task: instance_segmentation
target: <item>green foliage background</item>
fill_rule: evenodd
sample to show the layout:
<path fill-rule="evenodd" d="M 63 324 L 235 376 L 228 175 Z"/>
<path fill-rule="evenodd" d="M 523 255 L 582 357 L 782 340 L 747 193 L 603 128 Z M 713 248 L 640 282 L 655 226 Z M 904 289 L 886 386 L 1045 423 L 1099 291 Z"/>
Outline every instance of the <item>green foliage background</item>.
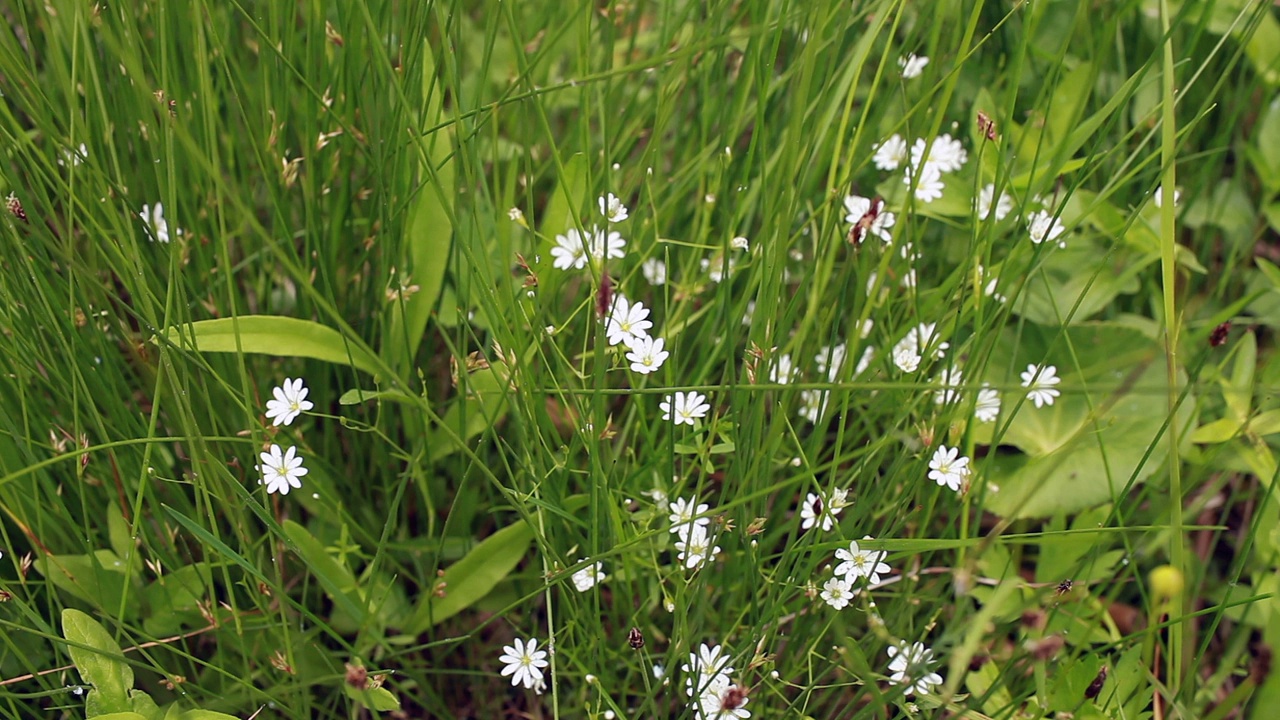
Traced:
<path fill-rule="evenodd" d="M 1158 694 L 1165 716 L 1225 718 L 1272 706 L 1280 683 L 1248 664 L 1280 637 L 1275 601 L 1277 534 L 1273 328 L 1279 323 L 1280 21 L 1267 1 L 828 2 L 200 2 L 13 3 L 0 9 L 0 184 L 23 209 L 0 224 L 0 715 L 96 714 L 66 687 L 127 670 L 109 704 L 122 707 L 134 686 L 155 702 L 129 706 L 148 719 L 197 708 L 245 717 L 350 717 L 398 710 L 410 717 L 597 716 L 690 717 L 678 667 L 701 642 L 726 644 L 759 716 L 882 717 L 911 710 L 901 688 L 889 684 L 885 648 L 901 639 L 933 645 L 947 684 L 916 708 L 939 717 L 1144 717 Z M 602 268 L 566 273 L 551 266 L 554 235 L 596 222 L 596 198 L 609 191 L 628 202 L 627 257 L 604 268 L 613 286 L 646 303 L 673 356 L 651 377 L 626 371 L 595 317 Z M 916 202 L 900 179 L 872 167 L 873 147 L 895 132 L 910 140 L 946 132 L 962 140 L 970 158 L 936 203 Z M 837 614 L 815 598 L 835 549 L 870 534 L 899 578 Z M 653 490 L 710 502 L 723 554 L 696 574 L 682 570 Z M 541 698 L 498 677 L 501 645 L 527 636 L 555 639 L 555 683 Z M 893 248 L 848 244 L 843 196 L 880 195 L 899 215 Z M 257 483 L 256 454 L 268 444 L 297 445 L 310 471 L 301 491 L 269 497 Z M 917 323 L 937 323 L 948 359 L 904 376 L 886 354 Z M 807 493 L 849 487 L 853 501 L 832 533 L 802 532 L 796 508 Z M 265 399 L 285 377 L 304 377 L 317 408 L 287 428 L 264 422 Z M 925 479 L 933 446 L 960 446 L 978 470 L 963 498 Z M 661 421 L 657 403 L 675 389 L 707 392 L 715 412 L 694 430 Z M 1018 375 L 1029 363 L 1057 365 L 1064 395 L 1049 409 L 1025 402 Z M 1066 249 L 1032 245 L 1025 232 L 1038 195 L 1069 230 Z M 879 347 L 866 373 L 827 377 L 811 359 L 841 341 L 851 361 Z M 1010 219 L 978 221 L 973 197 L 988 182 L 1013 196 Z M 1146 572 L 1170 562 L 1186 580 L 1173 605 L 1148 585 Z M 973 420 L 974 393 L 983 381 L 1005 393 L 998 423 Z M 962 399 L 938 405 L 934 377 L 950 362 L 964 363 Z M 583 594 L 568 579 L 591 560 L 604 562 L 609 580 Z M 162 202 L 172 242 L 155 242 L 139 213 Z M 819 423 L 799 418 L 803 390 L 830 392 Z M 767 370 L 785 352 L 804 372 L 793 384 L 770 382 Z M 1151 194 L 1175 168 L 1180 204 L 1156 209 Z M 921 78 L 904 80 L 897 59 L 910 52 L 931 58 Z M 385 693 L 356 689 L 348 665 L 382 678 Z M 670 281 L 650 287 L 640 267 L 663 259 Z M 1209 331 L 1231 319 L 1228 344 L 1211 348 Z M 1084 695 L 1103 666 L 1111 672 L 1102 695 Z M 74 612 L 99 621 L 125 660 Z M 900 247 L 919 252 L 910 288 Z M 633 626 L 647 639 L 640 651 L 625 641 Z M 1007 303 L 983 294 L 994 276 Z"/>

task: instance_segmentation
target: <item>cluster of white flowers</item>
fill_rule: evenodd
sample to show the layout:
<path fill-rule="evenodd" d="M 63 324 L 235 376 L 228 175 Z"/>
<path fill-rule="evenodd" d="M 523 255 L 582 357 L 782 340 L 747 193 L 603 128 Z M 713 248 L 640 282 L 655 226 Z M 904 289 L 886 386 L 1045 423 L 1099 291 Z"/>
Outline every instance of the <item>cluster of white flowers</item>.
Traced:
<path fill-rule="evenodd" d="M 894 365 L 904 373 L 915 373 L 927 353 L 935 359 L 941 359 L 949 347 L 949 343 L 941 341 L 940 337 L 935 331 L 936 323 L 922 323 L 908 331 L 892 350 L 892 357 Z"/>
<path fill-rule="evenodd" d="M 980 191 L 976 201 L 976 209 L 979 220 L 986 220 L 991 213 L 994 200 L 995 221 L 1001 221 L 1013 210 L 1013 200 L 1008 194 L 1002 191 L 998 199 L 995 199 L 995 185 L 989 182 Z"/>
<path fill-rule="evenodd" d="M 802 520 L 802 530 L 808 530 L 820 524 L 823 531 L 830 531 L 834 526 L 840 513 L 846 507 L 851 504 L 847 499 L 848 491 L 843 489 L 835 488 L 828 497 L 821 493 L 807 493 L 806 498 L 801 506 L 800 513 Z"/>
<path fill-rule="evenodd" d="M 934 661 L 932 649 L 925 647 L 921 642 L 916 642 L 909 646 L 904 642 L 896 646 L 890 646 L 887 650 L 890 661 L 889 668 L 891 672 L 889 680 L 893 685 L 906 685 L 906 692 L 921 695 L 927 695 L 944 682 L 943 678 L 930 669 Z"/>
<path fill-rule="evenodd" d="M 625 358 L 633 372 L 648 374 L 658 371 L 669 356 L 663 338 L 650 336 L 648 330 L 653 327 L 649 309 L 641 302 L 631 302 L 621 293 L 616 293 L 612 299 L 608 316 L 604 319 L 608 341 L 611 346 L 621 345 L 626 348 Z M 556 236 L 556 246 L 551 249 L 554 267 L 562 270 L 581 269 L 594 262 L 598 264 L 607 259 L 620 259 L 625 257 L 626 240 L 618 232 L 595 227 L 588 233 L 583 233 L 574 228 L 567 230 L 565 234 Z M 599 198 L 599 208 L 607 224 L 621 222 L 629 217 L 628 210 L 617 197 L 610 193 Z M 660 260 L 650 259 L 643 266 L 645 276 L 652 284 L 659 285 L 666 281 L 666 267 Z"/>
<path fill-rule="evenodd" d="M 731 677 L 734 669 L 729 663 L 729 658 L 720 645 L 712 646 L 703 643 L 697 652 L 690 652 L 688 664 L 681 665 L 686 675 L 685 682 L 686 694 L 690 699 L 690 706 L 698 720 L 744 720 L 752 715 L 745 707 L 749 700 L 745 691 L 734 685 Z"/>
<path fill-rule="evenodd" d="M 884 560 L 887 556 L 887 551 L 874 551 L 861 548 L 857 541 L 851 541 L 847 549 L 841 548 L 836 551 L 836 558 L 842 561 L 835 569 L 835 576 L 827 580 L 820 595 L 821 599 L 833 608 L 839 610 L 846 608 L 860 590 L 858 582 L 864 579 L 871 585 L 880 584 L 883 575 L 893 571 Z M 863 540 L 871 540 L 871 536 L 865 536 Z"/>
<path fill-rule="evenodd" d="M 697 569 L 721 551 L 720 547 L 715 545 L 709 529 L 710 519 L 704 515 L 709 509 L 709 504 L 699 504 L 696 499 L 688 500 L 678 498 L 669 504 L 671 528 L 670 532 L 678 537 L 675 547 L 679 552 L 678 558 L 686 569 Z"/>
<path fill-rule="evenodd" d="M 555 239 L 556 246 L 551 249 L 554 267 L 564 270 L 585 268 L 590 261 L 598 263 L 606 259 L 619 259 L 625 256 L 625 240 L 620 233 L 594 227 L 588 232 L 582 232 L 575 228 L 570 228 L 562 235 L 557 235 Z"/>
<path fill-rule="evenodd" d="M 537 638 L 530 638 L 526 641 L 516 638 L 511 646 L 504 646 L 503 653 L 499 659 L 505 665 L 501 671 L 502 676 L 510 676 L 513 687 L 521 685 L 540 694 L 546 688 L 542 669 L 548 667 L 547 650 L 537 650 Z"/>
<path fill-rule="evenodd" d="M 301 478 L 309 472 L 303 465 L 303 460 L 293 445 L 282 451 L 280 446 L 273 443 L 267 452 L 260 452 L 260 463 L 255 467 L 262 475 L 258 484 L 265 485 L 269 494 L 278 493 L 286 496 L 292 489 L 301 489 Z M 314 404 L 306 399 L 308 391 L 301 379 L 286 378 L 283 384 L 273 389 L 273 399 L 267 401 L 266 416 L 274 426 L 289 425 L 302 413 L 313 408 Z"/>
<path fill-rule="evenodd" d="M 928 203 L 940 198 L 945 188 L 943 175 L 956 172 L 968 161 L 967 153 L 960 141 L 949 134 L 943 134 L 930 142 L 924 138 L 917 138 L 908 150 L 907 141 L 898 134 L 894 134 L 874 147 L 873 164 L 882 171 L 894 171 L 905 165 L 903 183 L 914 188 L 914 193 L 917 200 Z"/>
<path fill-rule="evenodd" d="M 934 402 L 942 406 L 960 402 L 963 372 L 956 368 L 945 368 L 939 374 L 934 383 L 939 386 L 934 392 Z M 992 422 L 998 417 L 1001 407 L 1001 399 L 999 393 L 988 384 L 984 382 L 979 389 L 974 412 L 975 417 L 981 422 Z"/>

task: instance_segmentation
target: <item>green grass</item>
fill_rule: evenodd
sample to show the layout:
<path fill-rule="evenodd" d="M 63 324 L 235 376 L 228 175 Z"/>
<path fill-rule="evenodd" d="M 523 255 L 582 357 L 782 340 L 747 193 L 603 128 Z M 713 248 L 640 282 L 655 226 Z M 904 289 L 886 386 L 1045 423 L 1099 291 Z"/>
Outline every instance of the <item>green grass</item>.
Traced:
<path fill-rule="evenodd" d="M 405 717 L 694 717 L 681 667 L 703 643 L 723 646 L 755 717 L 1264 718 L 1280 687 L 1256 659 L 1280 641 L 1275 594 L 1280 506 L 1271 496 L 1280 423 L 1272 332 L 1280 323 L 1280 18 L 1262 1 L 815 2 L 337 2 L 19 4 L 0 10 L 0 181 L 26 213 L 0 221 L 0 598 L 0 717 L 95 716 L 134 685 L 155 701 L 120 700 L 148 720 L 196 708 L 242 717 L 369 717 L 398 701 Z M 872 161 L 877 145 L 892 136 L 958 139 L 968 156 L 932 203 Z M 652 375 L 634 372 L 596 314 L 613 292 L 644 304 L 671 357 Z M 568 270 L 553 266 L 557 234 L 604 224 L 596 200 L 609 192 L 626 203 L 625 256 Z M 657 492 L 702 501 L 720 553 L 696 571 L 684 568 Z M 893 571 L 838 612 L 817 596 L 853 540 L 886 554 Z M 502 646 L 531 636 L 556 648 L 542 696 L 500 677 Z M 888 649 L 903 641 L 932 647 L 943 682 L 924 696 L 892 682 Z M 258 452 L 296 445 L 309 472 L 288 496 L 259 485 Z M 893 237 L 850 243 L 845 196 L 884 197 Z M 265 420 L 266 402 L 284 378 L 304 378 L 315 407 L 286 427 Z M 801 528 L 806 494 L 848 489 L 850 502 L 830 530 Z M 662 420 L 658 404 L 674 391 L 707 394 L 711 412 L 692 427 Z M 926 477 L 939 444 L 973 460 L 961 494 Z M 1039 408 L 1019 379 L 1028 364 L 1056 366 L 1061 396 Z M 936 334 L 913 372 L 895 364 L 891 349 L 922 323 Z M 989 182 L 1012 199 L 1008 218 L 979 219 L 973 200 Z M 1039 211 L 1064 224 L 1061 238 L 1035 245 L 1026 223 Z M 139 213 L 162 202 L 171 242 L 161 243 Z M 570 575 L 599 561 L 607 579 L 580 593 Z M 994 422 L 975 416 L 984 383 L 1003 400 Z M 818 359 L 843 342 L 845 365 L 828 375 Z M 900 57 L 928 56 L 921 77 L 903 78 Z M 382 679 L 385 693 L 360 692 L 357 666 Z M 1151 198 L 1162 182 L 1182 189 L 1178 204 Z M 651 285 L 642 267 L 662 260 L 668 281 Z M 964 372 L 946 403 L 942 371 Z M 1226 344 L 1210 346 L 1210 331 L 1230 320 Z M 785 355 L 798 374 L 770 376 Z"/>

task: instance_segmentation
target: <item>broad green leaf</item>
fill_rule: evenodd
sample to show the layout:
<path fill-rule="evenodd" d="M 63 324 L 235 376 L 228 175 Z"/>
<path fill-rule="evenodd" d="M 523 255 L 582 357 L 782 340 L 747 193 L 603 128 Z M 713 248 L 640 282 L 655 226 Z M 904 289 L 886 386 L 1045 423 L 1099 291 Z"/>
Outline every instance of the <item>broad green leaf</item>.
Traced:
<path fill-rule="evenodd" d="M 1261 178 L 1267 181 L 1268 189 L 1272 192 L 1280 191 L 1280 95 L 1268 102 L 1253 130 L 1253 143 L 1255 151 L 1251 156 L 1254 160 L 1255 168 Z"/>
<path fill-rule="evenodd" d="M 1028 192 L 1032 191 L 1047 179 L 1055 177 L 1077 170 L 1088 161 L 1083 158 L 1071 159 L 1059 164 L 1050 164 L 1042 156 L 1040 164 L 1033 169 L 1019 174 L 1013 177 L 1010 182 L 1010 186 Z"/>
<path fill-rule="evenodd" d="M 202 617 L 199 608 L 200 601 L 206 598 L 207 588 L 213 584 L 206 563 L 195 563 L 166 572 L 143 589 L 142 596 L 148 611 L 143 620 L 145 630 L 154 635 L 167 635 L 178 631 L 184 626 L 200 622 Z"/>
<path fill-rule="evenodd" d="M 361 691 L 343 682 L 343 688 L 347 697 L 359 703 L 366 708 L 380 712 L 388 712 L 400 710 L 400 701 L 396 696 L 384 687 L 371 688 Z"/>
<path fill-rule="evenodd" d="M 455 167 L 451 128 L 444 126 L 446 118 L 442 102 L 443 91 L 436 84 L 436 68 L 429 41 L 423 41 L 423 107 L 420 113 L 420 126 L 423 133 L 422 146 L 412 145 L 410 150 L 419 156 L 418 188 L 409 211 L 402 248 L 407 260 L 403 267 L 417 291 L 392 306 L 383 346 L 385 357 L 402 372 L 414 358 L 423 337 L 428 319 L 439 298 L 450 255 L 452 239 L 452 200 L 455 194 Z"/>
<path fill-rule="evenodd" d="M 1259 256 L 1254 258 L 1255 262 L 1262 274 L 1269 282 L 1272 289 L 1280 290 L 1280 268 L 1263 257 Z"/>
<path fill-rule="evenodd" d="M 468 375 L 466 395 L 456 400 L 449 409 L 442 420 L 442 426 L 451 429 L 464 443 L 478 435 L 500 420 L 508 410 L 507 395 L 511 392 L 507 384 L 508 371 L 504 365 L 496 363 L 489 368 L 478 370 Z M 460 445 L 447 433 L 438 429 L 433 431 L 428 447 L 432 461 L 437 461 L 461 449 Z"/>
<path fill-rule="evenodd" d="M 90 616 L 80 611 L 69 608 L 63 610 L 61 615 L 64 638 L 68 641 L 67 649 L 70 656 L 84 682 L 93 686 L 98 694 L 98 705 L 103 713 L 137 714 L 130 712 L 129 691 L 133 689 L 134 677 L 132 669 L 124 659 L 120 647 L 104 627 Z"/>
<path fill-rule="evenodd" d="M 92 720 L 149 720 L 148 717 L 133 711 L 124 711 L 120 712 L 110 712 L 96 715 L 92 717 Z"/>
<path fill-rule="evenodd" d="M 478 544 L 461 559 L 448 568 L 441 579 L 444 583 L 444 597 L 430 595 L 420 603 L 409 622 L 402 628 L 406 633 L 416 635 L 471 606 L 487 594 L 512 571 L 527 552 L 534 537 L 533 527 L 521 520 L 493 534 Z M 567 498 L 562 506 L 568 511 L 575 511 L 586 503 L 586 497 L 580 495 Z"/>
<path fill-rule="evenodd" d="M 1280 433 L 1280 410 L 1271 410 L 1262 413 L 1248 421 L 1248 429 L 1253 433 L 1259 436 L 1265 436 Z"/>
<path fill-rule="evenodd" d="M 495 533 L 480 543 L 459 561 L 448 568 L 441 579 L 444 583 L 444 597 L 431 595 L 419 605 L 405 630 L 416 635 L 462 611 L 480 599 L 511 572 L 527 552 L 534 538 L 533 528 L 522 520 Z"/>
<path fill-rule="evenodd" d="M 374 400 L 385 400 L 414 405 L 418 404 L 419 399 L 397 390 L 364 390 L 356 388 L 346 391 L 339 399 L 339 403 L 344 406 L 355 405 Z"/>
<path fill-rule="evenodd" d="M 1103 664 L 1103 658 L 1098 653 L 1084 653 L 1072 659 L 1061 672 L 1053 672 L 1048 699 L 1050 709 L 1060 713 L 1074 712 L 1085 699 L 1085 691 L 1097 676 Z"/>
<path fill-rule="evenodd" d="M 109 543 L 114 551 L 121 559 L 130 559 L 136 557 L 135 545 L 130 534 L 130 528 L 119 507 L 114 503 L 108 503 L 106 511 Z"/>
<path fill-rule="evenodd" d="M 1252 247 L 1254 226 L 1258 215 L 1249 193 L 1239 180 L 1225 180 L 1214 184 L 1208 193 L 1193 197 L 1182 217 L 1187 227 L 1197 230 L 1209 226 L 1220 228 L 1224 237 L 1232 246 L 1232 250 L 1241 252 Z"/>
<path fill-rule="evenodd" d="M 1125 708 L 1119 711 L 1114 717 L 1134 718 L 1143 716 L 1143 711 L 1151 705 L 1154 687 L 1150 679 L 1150 671 L 1143 662 L 1143 648 L 1139 645 L 1135 645 L 1124 652 L 1114 665 L 1097 698 L 1099 705 L 1109 706 L 1114 709 L 1118 700 Z"/>
<path fill-rule="evenodd" d="M 365 616 L 365 608 L 354 576 L 350 570 L 333 558 L 305 527 L 291 520 L 286 520 L 282 525 L 284 531 L 311 573 L 315 575 L 326 592 L 335 604 L 359 623 L 363 623 Z"/>
<path fill-rule="evenodd" d="M 131 574 L 125 562 L 111 550 L 101 549 L 89 555 L 44 556 L 36 559 L 32 565 L 56 586 L 97 607 L 114 613 L 118 611 L 123 598 L 125 618 L 131 620 L 138 616 L 139 605 L 136 591 L 125 594 Z"/>
<path fill-rule="evenodd" d="M 1246 54 L 1252 62 L 1256 71 L 1272 87 L 1280 84 L 1280 22 L 1272 14 L 1263 12 L 1259 24 L 1250 36 L 1246 46 Z M 1238 31 L 1242 31 L 1247 23 L 1237 25 Z"/>
<path fill-rule="evenodd" d="M 1000 677 L 1001 673 L 998 662 L 986 662 L 976 671 L 971 670 L 964 677 L 965 686 L 974 698 L 985 698 L 981 706 L 982 710 L 993 717 L 998 716 L 1002 710 L 1013 706 L 1013 700 L 1009 691 L 1001 681 Z"/>
<path fill-rule="evenodd" d="M 190 709 L 181 714 L 181 720 L 241 720 L 234 716 L 219 712 L 203 709 Z"/>
<path fill-rule="evenodd" d="M 1076 238 L 1065 249 L 1051 248 L 1040 270 L 1033 273 L 1013 307 L 1013 312 L 1034 322 L 1045 325 L 1058 325 L 1065 322 L 1076 300 L 1080 298 L 1080 304 L 1071 318 L 1072 324 L 1081 324 L 1111 305 L 1118 295 L 1135 293 L 1141 286 L 1138 279 L 1157 256 L 1134 257 L 1129 253 L 1109 253 L 1096 241 Z"/>
<path fill-rule="evenodd" d="M 564 163 L 564 174 L 559 180 L 556 189 L 552 194 L 540 224 L 541 234 L 547 239 L 553 239 L 555 235 L 564 233 L 569 228 L 575 226 L 574 213 L 580 210 L 587 199 L 588 187 L 587 162 L 584 154 L 577 152 Z M 550 253 L 542 253 L 543 257 L 548 257 Z"/>
<path fill-rule="evenodd" d="M 1076 123 L 1067 142 L 1058 150 L 1066 157 L 1073 156 L 1075 152 L 1091 139 L 1095 139 L 1099 130 L 1111 117 L 1114 113 L 1120 112 L 1131 103 L 1133 97 L 1142 83 L 1156 83 L 1154 73 L 1151 78 L 1146 77 L 1147 72 L 1145 68 L 1140 68 L 1111 94 L 1104 106 L 1092 115 Z"/>
<path fill-rule="evenodd" d="M 199 321 L 186 325 L 170 327 L 165 331 L 165 339 L 183 348 L 203 352 L 240 352 L 271 355 L 281 357 L 305 357 L 353 367 L 371 374 L 377 374 L 377 362 L 358 338 L 346 339 L 336 330 L 314 322 L 288 317 L 252 315 Z"/>
<path fill-rule="evenodd" d="M 1117 499 L 1132 477 L 1140 484 L 1162 465 L 1168 452 L 1169 439 L 1159 433 L 1164 420 L 1167 394 L 1163 355 L 1159 345 L 1134 328 L 1098 323 L 1068 327 L 1064 338 L 1054 342 L 1058 330 L 1027 324 L 1020 337 L 1013 329 L 1006 330 L 995 349 L 985 380 L 995 387 L 1014 388 L 1004 393 L 1005 412 L 1010 412 L 1023 393 L 1019 374 L 1031 363 L 1056 364 L 1062 393 L 1053 405 L 1037 408 L 1029 401 L 1022 404 L 1000 442 L 1020 448 L 1024 454 L 994 453 L 988 456 L 984 470 L 990 490 L 986 508 L 1002 516 L 1045 517 L 1059 512 L 1069 514 Z M 1176 425 L 1183 430 L 1184 444 L 1196 403 L 1193 394 L 1180 405 Z M 990 442 L 991 425 L 976 426 L 974 435 L 979 442 Z M 1072 352 L 1080 359 L 1080 367 L 1069 365 Z M 1092 407 L 1083 393 L 1087 387 Z"/>
<path fill-rule="evenodd" d="M 1202 444 L 1217 444 L 1229 441 L 1237 437 L 1242 429 L 1240 421 L 1230 418 L 1223 418 L 1197 427 L 1191 434 L 1191 442 Z"/>
<path fill-rule="evenodd" d="M 137 713 L 143 716 L 148 720 L 163 720 L 165 713 L 155 702 L 153 698 L 147 693 L 141 690 L 134 690 L 130 691 L 130 706 L 133 712 Z"/>
<path fill-rule="evenodd" d="M 1071 529 L 1077 532 L 1047 535 L 1040 539 L 1035 578 L 1038 583 L 1057 583 L 1065 579 L 1083 580 L 1082 572 L 1088 572 L 1096 562 L 1090 562 L 1087 558 L 1094 557 L 1110 545 L 1112 535 L 1101 530 L 1101 524 L 1108 518 L 1108 508 L 1100 507 L 1086 510 L 1075 517 L 1071 524 Z M 1057 531 L 1063 529 L 1062 514 L 1056 514 L 1049 528 Z M 1092 529 L 1099 532 L 1087 532 Z"/>
<path fill-rule="evenodd" d="M 1072 132 L 1077 126 L 1084 111 L 1088 106 L 1088 100 L 1095 83 L 1096 69 L 1092 64 L 1086 62 L 1079 64 L 1062 76 L 1054 88 L 1047 114 L 1044 120 L 1046 136 L 1050 148 L 1069 148 L 1066 155 L 1060 155 L 1059 159 L 1064 160 L 1076 150 L 1066 145 Z"/>
<path fill-rule="evenodd" d="M 1250 415 L 1255 374 L 1257 363 L 1257 352 L 1256 337 L 1252 331 L 1246 331 L 1232 347 L 1234 356 L 1230 378 L 1223 378 L 1223 395 L 1230 417 L 1234 419 L 1238 425 L 1244 424 Z"/>
<path fill-rule="evenodd" d="M 1270 202 L 1262 207 L 1263 214 L 1266 219 L 1268 224 L 1273 231 L 1280 232 L 1280 202 Z M 1275 183 L 1280 186 L 1280 179 Z M 1278 186 L 1277 190 L 1280 190 Z"/>

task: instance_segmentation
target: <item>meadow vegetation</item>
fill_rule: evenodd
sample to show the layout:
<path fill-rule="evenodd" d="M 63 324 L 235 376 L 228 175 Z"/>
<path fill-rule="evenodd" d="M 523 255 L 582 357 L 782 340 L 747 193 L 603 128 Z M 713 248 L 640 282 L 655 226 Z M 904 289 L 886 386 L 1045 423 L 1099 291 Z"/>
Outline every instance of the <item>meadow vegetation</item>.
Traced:
<path fill-rule="evenodd" d="M 136 720 L 423 718 L 1266 718 L 1280 697 L 1269 659 L 1280 637 L 1280 504 L 1276 500 L 1280 367 L 1271 363 L 1280 299 L 1280 13 L 1268 0 L 774 0 L 185 2 L 7 3 L 0 32 L 0 214 L 0 717 Z"/>

